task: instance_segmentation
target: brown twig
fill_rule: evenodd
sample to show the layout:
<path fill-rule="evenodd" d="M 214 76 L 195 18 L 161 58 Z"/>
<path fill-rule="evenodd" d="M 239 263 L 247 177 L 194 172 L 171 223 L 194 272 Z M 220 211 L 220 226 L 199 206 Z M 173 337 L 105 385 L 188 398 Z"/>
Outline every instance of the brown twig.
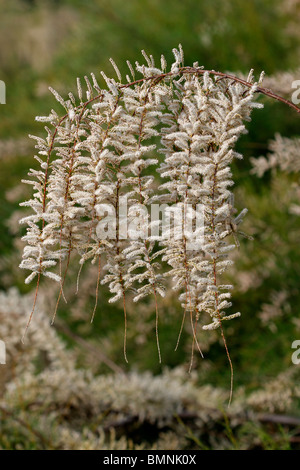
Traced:
<path fill-rule="evenodd" d="M 142 82 L 148 80 L 154 80 L 159 78 L 162 80 L 173 75 L 175 76 L 179 74 L 187 73 L 203 75 L 204 73 L 208 73 L 212 75 L 231 80 L 240 83 L 246 87 L 251 88 L 254 84 L 245 80 L 230 74 L 225 73 L 212 70 L 208 70 L 200 68 L 190 67 L 182 67 L 176 74 L 172 72 L 165 73 L 160 75 L 155 75 L 137 80 L 128 84 L 122 85 L 121 84 L 120 88 L 125 88 Z M 300 113 L 300 108 L 289 100 L 282 97 L 271 90 L 263 87 L 257 87 L 256 93 L 260 93 L 265 95 L 278 101 L 282 102 L 287 105 L 293 109 L 298 113 Z"/>
<path fill-rule="evenodd" d="M 82 338 L 72 331 L 64 324 L 60 321 L 58 321 L 52 326 L 67 336 L 72 339 L 83 348 L 89 351 L 94 356 L 101 361 L 115 373 L 124 373 L 123 369 L 118 365 L 116 364 L 110 359 L 98 348 Z"/>
<path fill-rule="evenodd" d="M 271 423 L 284 425 L 300 427 L 300 418 L 299 418 L 292 416 L 283 415 L 275 414 L 259 414 L 258 416 L 257 414 L 257 419 L 262 423 Z"/>

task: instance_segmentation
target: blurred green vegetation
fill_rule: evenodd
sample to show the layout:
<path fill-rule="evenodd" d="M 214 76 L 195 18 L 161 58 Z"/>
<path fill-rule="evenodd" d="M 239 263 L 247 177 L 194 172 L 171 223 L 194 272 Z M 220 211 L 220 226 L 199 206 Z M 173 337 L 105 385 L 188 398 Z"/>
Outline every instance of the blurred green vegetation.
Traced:
<path fill-rule="evenodd" d="M 114 73 L 108 59 L 112 57 L 124 73 L 127 58 L 131 61 L 142 60 L 140 52 L 143 48 L 158 60 L 163 52 L 169 63 L 172 59 L 172 48 L 181 43 L 185 52 L 185 62 L 188 66 L 197 61 L 208 69 L 246 73 L 253 67 L 257 76 L 262 69 L 268 74 L 297 68 L 299 64 L 300 39 L 288 33 L 290 15 L 282 10 L 283 2 L 278 0 L 212 0 L 208 2 L 196 0 L 133 0 L 126 2 L 119 0 L 92 0 L 86 3 L 79 0 L 43 1 L 1 0 L 0 38 L 2 49 L 0 56 L 0 78 L 7 83 L 7 105 L 1 105 L 0 139 L 24 139 L 29 133 L 43 135 L 43 127 L 34 121 L 35 116 L 45 114 L 57 104 L 46 87 L 51 86 L 63 95 L 75 90 L 76 78 L 103 70 L 108 75 Z M 259 386 L 290 365 L 291 344 L 297 335 L 293 318 L 299 315 L 300 294 L 299 287 L 299 270 L 300 262 L 299 239 L 300 227 L 299 218 L 290 214 L 287 208 L 289 190 L 293 177 L 284 175 L 267 176 L 260 180 L 250 174 L 249 156 L 266 155 L 268 143 L 277 131 L 286 136 L 298 135 L 299 116 L 284 105 L 264 99 L 265 110 L 253 112 L 253 121 L 248 125 L 249 134 L 239 142 L 239 149 L 245 156 L 245 160 L 234 165 L 238 206 L 249 208 L 246 227 L 255 237 L 254 242 L 241 240 L 241 246 L 232 279 L 234 286 L 239 279 L 239 272 L 255 273 L 260 282 L 247 290 L 239 289 L 233 294 L 234 311 L 242 311 L 242 317 L 226 326 L 226 333 L 235 371 L 235 384 L 244 386 L 249 390 Z M 172 367 L 180 363 L 189 365 L 191 350 L 191 335 L 184 331 L 178 350 L 174 352 L 182 315 L 176 301 L 172 299 L 161 308 L 160 336 L 163 364 L 158 363 L 153 319 L 155 314 L 152 303 L 145 315 L 146 333 L 141 334 L 136 326 L 143 317 L 138 306 L 130 306 L 128 310 L 133 316 L 128 332 L 128 350 L 129 366 L 125 365 L 122 355 L 123 329 L 123 308 L 107 304 L 107 292 L 101 290 L 101 297 L 93 326 L 89 324 L 95 296 L 89 291 L 84 304 L 84 312 L 81 319 L 72 316 L 73 309 L 78 310 L 78 299 L 72 294 L 68 305 L 61 302 L 59 314 L 76 334 L 103 345 L 107 354 L 124 368 L 150 369 L 158 374 L 165 365 Z M 20 253 L 15 246 L 21 232 L 11 233 L 7 227 L 7 221 L 17 208 L 19 200 L 9 201 L 5 194 L 17 185 L 34 163 L 33 150 L 19 156 L 17 149 L 14 156 L 0 155 L 0 226 L 1 230 L 0 247 L 0 283 L 2 290 L 16 284 L 23 293 L 29 289 L 23 285 L 24 273 L 18 271 Z M 222 342 L 215 339 L 203 362 L 195 353 L 194 364 L 199 370 L 199 383 L 207 383 L 228 388 L 230 371 Z M 273 291 L 286 291 L 289 309 L 275 320 L 272 328 L 263 325 L 258 315 L 264 303 L 269 303 Z M 106 371 L 105 366 L 100 366 L 98 371 Z M 69 338 L 70 347 L 74 341 Z"/>

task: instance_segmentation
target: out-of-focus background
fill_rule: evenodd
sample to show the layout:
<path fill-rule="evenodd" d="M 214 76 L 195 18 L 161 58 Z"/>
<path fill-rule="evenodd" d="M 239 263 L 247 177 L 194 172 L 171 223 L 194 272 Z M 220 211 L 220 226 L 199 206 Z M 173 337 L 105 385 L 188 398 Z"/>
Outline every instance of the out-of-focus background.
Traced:
<path fill-rule="evenodd" d="M 181 310 L 171 291 L 160 303 L 160 338 L 163 364 L 158 363 L 154 328 L 155 304 L 149 300 L 141 305 L 128 304 L 128 365 L 123 359 L 124 321 L 122 307 L 108 304 L 106 290 L 101 287 L 99 304 L 93 325 L 89 322 L 94 303 L 97 270 L 92 266 L 82 273 L 80 294 L 76 295 L 73 287 L 77 273 L 75 265 L 66 288 L 67 304 L 61 302 L 56 323 L 50 328 L 49 324 L 58 293 L 53 282 L 41 284 L 41 300 L 24 346 L 19 342 L 31 308 L 34 288 L 24 285 L 25 272 L 19 269 L 23 245 L 20 238 L 24 231 L 17 223 L 23 212 L 18 203 L 30 196 L 28 187 L 20 182 L 31 166 L 35 168 L 34 143 L 27 134 L 45 136 L 43 125 L 34 121 L 35 115 L 47 115 L 52 108 L 61 111 L 47 87 L 52 86 L 63 96 L 76 91 L 76 78 L 103 70 L 108 76 L 114 73 L 108 58 L 113 57 L 121 71 L 126 71 L 126 60 L 142 61 L 142 48 L 158 61 L 162 53 L 171 64 L 172 49 L 181 43 L 185 52 L 185 65 L 198 61 L 205 68 L 246 75 L 252 67 L 257 77 L 263 69 L 266 74 L 266 85 L 291 100 L 293 80 L 300 79 L 300 0 L 185 0 L 129 0 L 89 0 L 0 0 L 0 79 L 6 83 L 6 104 L 0 104 L 0 320 L 0 339 L 6 342 L 6 364 L 0 365 L 0 449 L 76 448 L 241 449 L 300 449 L 299 365 L 292 363 L 292 342 L 300 338 L 299 300 L 300 247 L 299 190 L 297 168 L 273 163 L 273 168 L 255 172 L 252 158 L 266 157 L 270 164 L 270 152 L 296 162 L 300 119 L 296 112 L 283 104 L 264 98 L 264 109 L 254 112 L 247 134 L 237 145 L 245 159 L 234 165 L 236 203 L 239 208 L 249 208 L 242 230 L 255 237 L 253 241 L 242 238 L 233 269 L 227 276 L 233 284 L 234 311 L 242 311 L 242 317 L 227 324 L 225 330 L 234 368 L 234 401 L 227 411 L 230 370 L 219 332 L 198 332 L 205 355 L 204 361 L 195 354 L 192 373 L 188 374 L 192 340 L 188 325 L 178 348 L 174 351 L 181 322 Z M 280 144 L 279 134 L 290 139 Z"/>

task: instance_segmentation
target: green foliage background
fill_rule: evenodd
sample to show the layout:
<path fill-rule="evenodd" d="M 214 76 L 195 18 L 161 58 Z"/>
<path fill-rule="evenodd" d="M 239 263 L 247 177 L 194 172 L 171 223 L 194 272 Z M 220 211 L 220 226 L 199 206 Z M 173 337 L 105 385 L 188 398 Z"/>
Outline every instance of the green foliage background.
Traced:
<path fill-rule="evenodd" d="M 196 60 L 207 69 L 246 73 L 253 67 L 257 75 L 264 69 L 267 75 L 299 68 L 300 37 L 289 31 L 291 14 L 285 11 L 281 0 L 212 0 L 208 2 L 201 0 L 128 0 L 92 0 L 84 2 L 80 0 L 0 0 L 0 79 L 6 81 L 7 104 L 0 106 L 0 139 L 16 141 L 16 152 L 12 155 L 0 154 L 0 257 L 0 288 L 6 290 L 14 284 L 25 294 L 24 275 L 17 267 L 20 261 L 20 230 L 8 228 L 7 221 L 18 208 L 18 200 L 11 201 L 6 193 L 17 185 L 33 164 L 34 148 L 29 138 L 27 151 L 18 153 L 18 142 L 30 134 L 43 135 L 43 127 L 34 121 L 34 116 L 46 114 L 52 107 L 59 109 L 47 87 L 51 86 L 64 96 L 75 89 L 76 78 L 103 70 L 107 75 L 114 74 L 108 59 L 113 58 L 122 72 L 126 71 L 126 60 L 142 60 L 141 48 L 159 60 L 162 52 L 171 63 L 172 49 L 181 43 L 185 52 L 185 63 L 190 66 Z M 299 252 L 300 219 L 288 212 L 288 206 L 296 197 L 290 190 L 295 176 L 281 174 L 267 175 L 261 180 L 250 174 L 250 156 L 266 155 L 268 142 L 278 132 L 285 136 L 299 135 L 299 116 L 284 105 L 264 99 L 265 110 L 255 112 L 247 134 L 238 145 L 245 158 L 234 167 L 237 206 L 250 209 L 243 229 L 254 236 L 254 241 L 242 240 L 231 281 L 238 287 L 233 295 L 234 309 L 242 312 L 242 317 L 225 327 L 235 371 L 235 387 L 240 385 L 251 391 L 291 365 L 291 342 L 300 336 L 293 319 L 299 317 Z M 150 370 L 158 374 L 163 366 L 190 365 L 191 337 L 187 327 L 178 350 L 174 351 L 181 320 L 181 310 L 171 297 L 160 308 L 160 336 L 163 364 L 158 364 L 153 322 L 154 314 L 153 305 L 129 306 L 128 352 L 129 362 L 127 367 L 122 356 L 123 326 L 122 306 L 108 306 L 106 290 L 101 291 L 101 299 L 93 326 L 88 323 L 93 306 L 93 290 L 80 291 L 81 301 L 71 292 L 69 304 L 62 303 L 58 314 L 74 334 L 101 345 L 107 355 L 124 369 Z M 222 342 L 213 338 L 203 361 L 195 356 L 194 367 L 199 371 L 199 384 L 209 383 L 216 387 L 229 388 L 229 369 Z M 262 323 L 258 315 L 264 304 L 270 303 L 273 292 L 286 291 L 286 307 L 270 326 Z M 260 281 L 245 290 L 241 288 L 240 273 L 249 273 Z M 75 346 L 71 337 L 64 335 L 70 347 Z M 107 372 L 107 366 L 99 364 L 99 372 Z M 80 305 L 83 316 L 73 315 Z"/>

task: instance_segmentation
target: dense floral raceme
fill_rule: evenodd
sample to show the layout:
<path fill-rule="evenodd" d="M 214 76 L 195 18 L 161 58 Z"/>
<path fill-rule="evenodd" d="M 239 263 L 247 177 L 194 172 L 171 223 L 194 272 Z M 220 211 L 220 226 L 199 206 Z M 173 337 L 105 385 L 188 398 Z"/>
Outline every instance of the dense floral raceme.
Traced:
<path fill-rule="evenodd" d="M 59 300 L 64 295 L 63 288 L 72 254 L 78 255 L 80 265 L 77 286 L 79 290 L 81 268 L 88 259 L 97 266 L 95 315 L 100 284 L 108 284 L 112 302 L 122 300 L 126 322 L 125 292 L 131 291 L 136 301 L 153 294 L 156 304 L 156 334 L 158 330 L 158 315 L 157 298 L 164 295 L 166 277 L 170 277 L 184 311 L 183 321 L 188 311 L 195 342 L 197 322 L 201 314 L 207 318 L 205 329 L 222 328 L 222 322 L 239 316 L 240 312 L 227 314 L 226 309 L 231 307 L 231 285 L 223 284 L 222 274 L 232 263 L 230 252 L 239 245 L 237 234 L 243 234 L 238 227 L 247 211 L 245 208 L 237 215 L 232 191 L 233 181 L 230 167 L 233 160 L 243 158 L 234 148 L 239 137 L 246 132 L 244 123 L 250 120 L 252 109 L 262 107 L 254 101 L 262 77 L 255 83 L 252 70 L 246 81 L 213 74 L 194 63 L 192 67 L 184 67 L 182 47 L 173 50 L 175 59 L 169 70 L 162 55 L 159 69 L 143 51 L 146 65 L 128 63 L 129 74 L 125 82 L 112 59 L 116 80 L 102 74 L 106 86 L 101 87 L 93 74 L 91 82 L 86 76 L 86 97 L 78 78 L 78 99 L 71 92 L 67 101 L 51 88 L 55 97 L 65 110 L 62 116 L 52 110 L 48 117 L 38 117 L 37 121 L 46 122 L 46 138 L 34 137 L 38 153 L 35 157 L 40 166 L 40 170 L 30 169 L 28 184 L 33 186 L 33 198 L 21 204 L 30 208 L 32 212 L 20 221 L 27 224 L 27 232 L 23 239 L 26 243 L 20 267 L 30 270 L 26 284 L 37 278 L 37 291 L 41 276 L 49 277 L 60 284 Z M 163 215 L 157 218 L 151 217 L 155 211 Z"/>

